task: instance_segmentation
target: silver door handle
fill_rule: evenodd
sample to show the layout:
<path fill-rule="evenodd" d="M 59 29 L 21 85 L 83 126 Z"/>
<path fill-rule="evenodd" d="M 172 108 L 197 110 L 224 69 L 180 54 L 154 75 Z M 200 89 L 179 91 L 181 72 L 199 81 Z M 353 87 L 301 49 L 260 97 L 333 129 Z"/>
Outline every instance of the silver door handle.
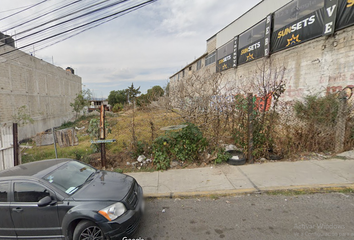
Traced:
<path fill-rule="evenodd" d="M 12 211 L 17 212 L 21 212 L 24 210 L 22 208 L 18 207 L 17 208 L 13 208 Z"/>

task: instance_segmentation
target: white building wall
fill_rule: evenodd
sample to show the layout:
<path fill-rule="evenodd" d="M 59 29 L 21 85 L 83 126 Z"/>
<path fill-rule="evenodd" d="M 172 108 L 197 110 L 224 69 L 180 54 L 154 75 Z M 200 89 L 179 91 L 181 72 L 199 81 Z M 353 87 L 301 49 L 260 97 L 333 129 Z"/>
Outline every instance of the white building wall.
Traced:
<path fill-rule="evenodd" d="M 216 38 L 216 48 L 219 48 L 231 40 L 236 36 L 242 33 L 250 28 L 255 25 L 262 20 L 265 19 L 268 14 L 274 12 L 283 6 L 292 1 L 293 0 L 263 0 L 247 12 L 217 33 Z"/>

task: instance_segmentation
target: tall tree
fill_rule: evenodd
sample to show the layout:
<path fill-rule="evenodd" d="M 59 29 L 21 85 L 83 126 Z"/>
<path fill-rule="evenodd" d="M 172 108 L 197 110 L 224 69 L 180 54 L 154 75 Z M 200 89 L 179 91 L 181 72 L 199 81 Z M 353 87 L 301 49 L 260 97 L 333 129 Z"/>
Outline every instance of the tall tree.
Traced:
<path fill-rule="evenodd" d="M 138 91 L 140 90 L 140 85 L 138 88 L 134 88 L 133 82 L 132 85 L 127 89 L 128 101 L 132 101 L 131 100 L 136 98 L 137 96 L 138 95 L 142 92 Z"/>
<path fill-rule="evenodd" d="M 73 109 L 73 113 L 74 111 L 76 120 L 78 116 L 85 106 L 89 106 L 90 105 L 90 101 L 92 97 L 92 94 L 90 90 L 89 89 L 85 89 L 76 95 L 76 96 L 74 100 L 70 105 Z"/>
<path fill-rule="evenodd" d="M 111 91 L 108 97 L 108 103 L 112 106 L 113 106 L 118 103 L 123 104 L 125 104 L 127 101 L 127 89 L 123 90 L 119 90 L 115 91 L 116 90 Z"/>
<path fill-rule="evenodd" d="M 155 101 L 160 97 L 164 95 L 164 91 L 161 87 L 157 85 L 158 86 L 154 86 L 152 89 L 148 89 L 147 92 L 148 97 L 150 100 L 151 101 Z"/>

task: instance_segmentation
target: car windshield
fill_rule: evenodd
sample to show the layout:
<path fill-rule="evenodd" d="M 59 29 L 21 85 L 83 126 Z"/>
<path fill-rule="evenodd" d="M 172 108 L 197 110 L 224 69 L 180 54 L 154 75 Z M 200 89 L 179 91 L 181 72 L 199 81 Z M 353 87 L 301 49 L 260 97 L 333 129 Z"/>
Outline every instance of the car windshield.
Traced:
<path fill-rule="evenodd" d="M 91 177 L 98 171 L 94 168 L 79 162 L 75 161 L 70 161 L 42 178 L 47 181 L 53 185 L 66 193 L 70 195 L 74 193 L 82 186 L 91 179 Z"/>

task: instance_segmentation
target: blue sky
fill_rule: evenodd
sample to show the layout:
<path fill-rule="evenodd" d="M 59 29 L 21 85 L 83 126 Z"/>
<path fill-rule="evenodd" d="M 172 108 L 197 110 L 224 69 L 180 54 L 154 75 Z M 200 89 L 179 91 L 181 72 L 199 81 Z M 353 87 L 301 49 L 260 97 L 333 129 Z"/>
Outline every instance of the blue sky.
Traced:
<path fill-rule="evenodd" d="M 82 79 L 83 87 L 91 90 L 95 97 L 107 97 L 112 90 L 120 90 L 125 89 L 133 83 L 135 87 L 140 87 L 142 93 L 157 85 L 164 87 L 168 84 L 169 77 L 186 65 L 206 52 L 206 40 L 212 36 L 259 2 L 259 0 L 166 0 L 159 0 L 154 3 L 123 16 L 62 42 L 39 51 L 35 51 L 35 56 L 62 68 L 72 67 Z M 12 12 L 8 10 L 41 2 L 41 0 L 1 0 L 2 7 L 0 13 L 0 19 Z M 6 19 L 0 22 L 0 31 L 7 24 Z M 51 4 L 64 0 L 48 0 Z M 15 33 L 10 31 L 6 33 L 11 35 Z"/>

